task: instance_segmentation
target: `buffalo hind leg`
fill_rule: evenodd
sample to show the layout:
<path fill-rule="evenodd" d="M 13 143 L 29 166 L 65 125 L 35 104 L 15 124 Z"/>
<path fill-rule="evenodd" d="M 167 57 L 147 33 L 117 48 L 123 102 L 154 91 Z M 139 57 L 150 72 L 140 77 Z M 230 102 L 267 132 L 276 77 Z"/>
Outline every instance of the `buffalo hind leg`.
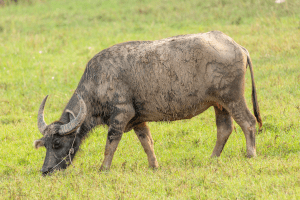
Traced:
<path fill-rule="evenodd" d="M 255 139 L 256 129 L 255 124 L 256 126 L 256 120 L 255 118 L 247 107 L 245 99 L 244 98 L 234 102 L 229 103 L 229 109 L 228 109 L 233 118 L 241 128 L 243 131 L 246 139 L 247 157 L 255 157 L 256 155 L 256 150 Z"/>
<path fill-rule="evenodd" d="M 154 168 L 158 168 L 158 164 L 154 151 L 154 145 L 152 137 L 148 126 L 146 122 L 143 122 L 134 127 L 134 130 L 141 143 L 148 158 L 149 167 Z"/>
<path fill-rule="evenodd" d="M 217 140 L 212 154 L 211 157 L 215 157 L 215 156 L 219 157 L 229 137 L 233 130 L 233 120 L 228 111 L 223 108 L 220 108 L 216 106 L 214 106 L 216 118 L 217 134 Z"/>
<path fill-rule="evenodd" d="M 134 117 L 135 113 L 135 111 L 132 105 L 124 104 L 122 105 L 117 105 L 114 110 L 116 110 L 115 111 L 110 119 L 110 123 L 108 133 L 105 149 L 104 158 L 103 162 L 101 166 L 100 170 L 107 170 L 110 168 L 114 154 L 120 141 L 125 128 L 129 121 Z"/>

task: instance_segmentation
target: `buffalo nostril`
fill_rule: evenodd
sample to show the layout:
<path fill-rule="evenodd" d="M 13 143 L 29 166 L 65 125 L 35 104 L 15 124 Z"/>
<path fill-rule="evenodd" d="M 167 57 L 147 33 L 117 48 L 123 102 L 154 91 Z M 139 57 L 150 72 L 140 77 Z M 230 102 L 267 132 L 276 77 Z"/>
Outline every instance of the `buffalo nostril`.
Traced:
<path fill-rule="evenodd" d="M 51 168 L 45 168 L 47 169 L 43 168 L 40 170 L 43 174 L 48 174 L 46 173 L 50 172 Z"/>

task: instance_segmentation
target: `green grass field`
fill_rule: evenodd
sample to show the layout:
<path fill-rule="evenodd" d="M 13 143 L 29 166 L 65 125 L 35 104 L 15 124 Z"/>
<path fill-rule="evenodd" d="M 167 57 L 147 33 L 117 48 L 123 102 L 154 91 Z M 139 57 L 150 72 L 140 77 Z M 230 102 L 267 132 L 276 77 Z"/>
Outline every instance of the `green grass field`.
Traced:
<path fill-rule="evenodd" d="M 0 199 L 195 199 L 300 199 L 300 41 L 300 0 L 289 0 L 279 5 L 272 0 L 259 1 L 251 0 L 216 0 L 204 1 L 154 0 L 150 1 L 140 0 L 81 1 L 77 0 L 19 0 L 18 5 L 5 0 L 5 5 L 0 6 Z M 34 150 L 33 141 L 41 137 L 37 127 L 37 110 L 45 95 L 50 95 L 45 111 L 46 123 L 57 120 L 75 89 L 85 68 L 86 63 L 98 52 L 117 43 L 134 40 L 155 40 L 177 35 L 220 30 L 248 49 L 252 58 L 260 109 L 264 125 L 262 130 L 257 136 L 257 157 L 253 159 L 246 159 L 245 137 L 238 124 L 230 137 L 221 156 L 215 160 L 210 158 L 216 139 L 215 118 L 213 108 L 190 120 L 171 122 L 150 123 L 150 128 L 155 144 L 155 149 L 160 168 L 154 171 L 148 168 L 147 158 L 136 136 L 132 131 L 123 135 L 109 172 L 100 172 L 99 168 L 103 159 L 107 131 L 107 127 L 99 127 L 89 134 L 76 157 L 72 166 L 49 177 L 42 177 L 40 172 L 45 156 L 45 149 Z M 248 70 L 246 78 L 246 95 L 248 105 L 252 111 L 250 74 Z"/>

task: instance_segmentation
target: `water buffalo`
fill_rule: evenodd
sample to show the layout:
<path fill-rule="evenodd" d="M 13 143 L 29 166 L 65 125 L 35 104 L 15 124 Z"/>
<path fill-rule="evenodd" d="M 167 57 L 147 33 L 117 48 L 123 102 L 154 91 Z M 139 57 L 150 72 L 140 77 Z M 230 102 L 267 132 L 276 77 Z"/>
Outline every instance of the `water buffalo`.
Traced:
<path fill-rule="evenodd" d="M 236 43 L 233 39 L 219 31 L 177 36 L 155 41 L 135 41 L 118 44 L 104 50 L 94 56 L 88 63 L 81 79 L 73 95 L 64 110 L 59 120 L 47 125 L 44 120 L 44 108 L 47 97 L 41 103 L 38 114 L 38 128 L 44 137 L 34 142 L 36 149 L 44 145 L 47 149 L 44 163 L 41 171 L 44 175 L 55 170 L 64 169 L 71 163 L 81 143 L 89 131 L 95 127 L 104 124 L 109 126 L 103 162 L 101 166 L 101 170 L 109 169 L 114 155 L 123 133 L 133 129 L 140 141 L 147 155 L 150 167 L 157 168 L 158 164 L 154 151 L 153 140 L 146 122 L 153 121 L 172 121 L 191 118 L 203 112 L 211 106 L 214 106 L 216 116 L 217 134 L 217 141 L 211 156 L 220 156 L 224 146 L 233 129 L 233 118 L 242 129 L 246 138 L 247 156 L 252 157 L 256 155 L 255 137 L 256 129 L 256 120 L 262 125 L 256 93 L 252 65 L 248 50 Z M 255 118 L 247 107 L 244 94 L 246 68 L 249 64 L 252 82 L 252 97 L 253 107 Z"/>

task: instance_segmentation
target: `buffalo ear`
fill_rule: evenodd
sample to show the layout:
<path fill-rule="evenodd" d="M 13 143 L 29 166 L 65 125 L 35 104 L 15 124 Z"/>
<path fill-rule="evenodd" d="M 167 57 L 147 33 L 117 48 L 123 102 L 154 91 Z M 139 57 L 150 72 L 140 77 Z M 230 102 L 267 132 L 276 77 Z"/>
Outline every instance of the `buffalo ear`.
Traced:
<path fill-rule="evenodd" d="M 40 139 L 39 140 L 35 140 L 34 142 L 34 146 L 37 150 L 39 147 L 43 147 L 44 145 L 44 141 Z"/>

